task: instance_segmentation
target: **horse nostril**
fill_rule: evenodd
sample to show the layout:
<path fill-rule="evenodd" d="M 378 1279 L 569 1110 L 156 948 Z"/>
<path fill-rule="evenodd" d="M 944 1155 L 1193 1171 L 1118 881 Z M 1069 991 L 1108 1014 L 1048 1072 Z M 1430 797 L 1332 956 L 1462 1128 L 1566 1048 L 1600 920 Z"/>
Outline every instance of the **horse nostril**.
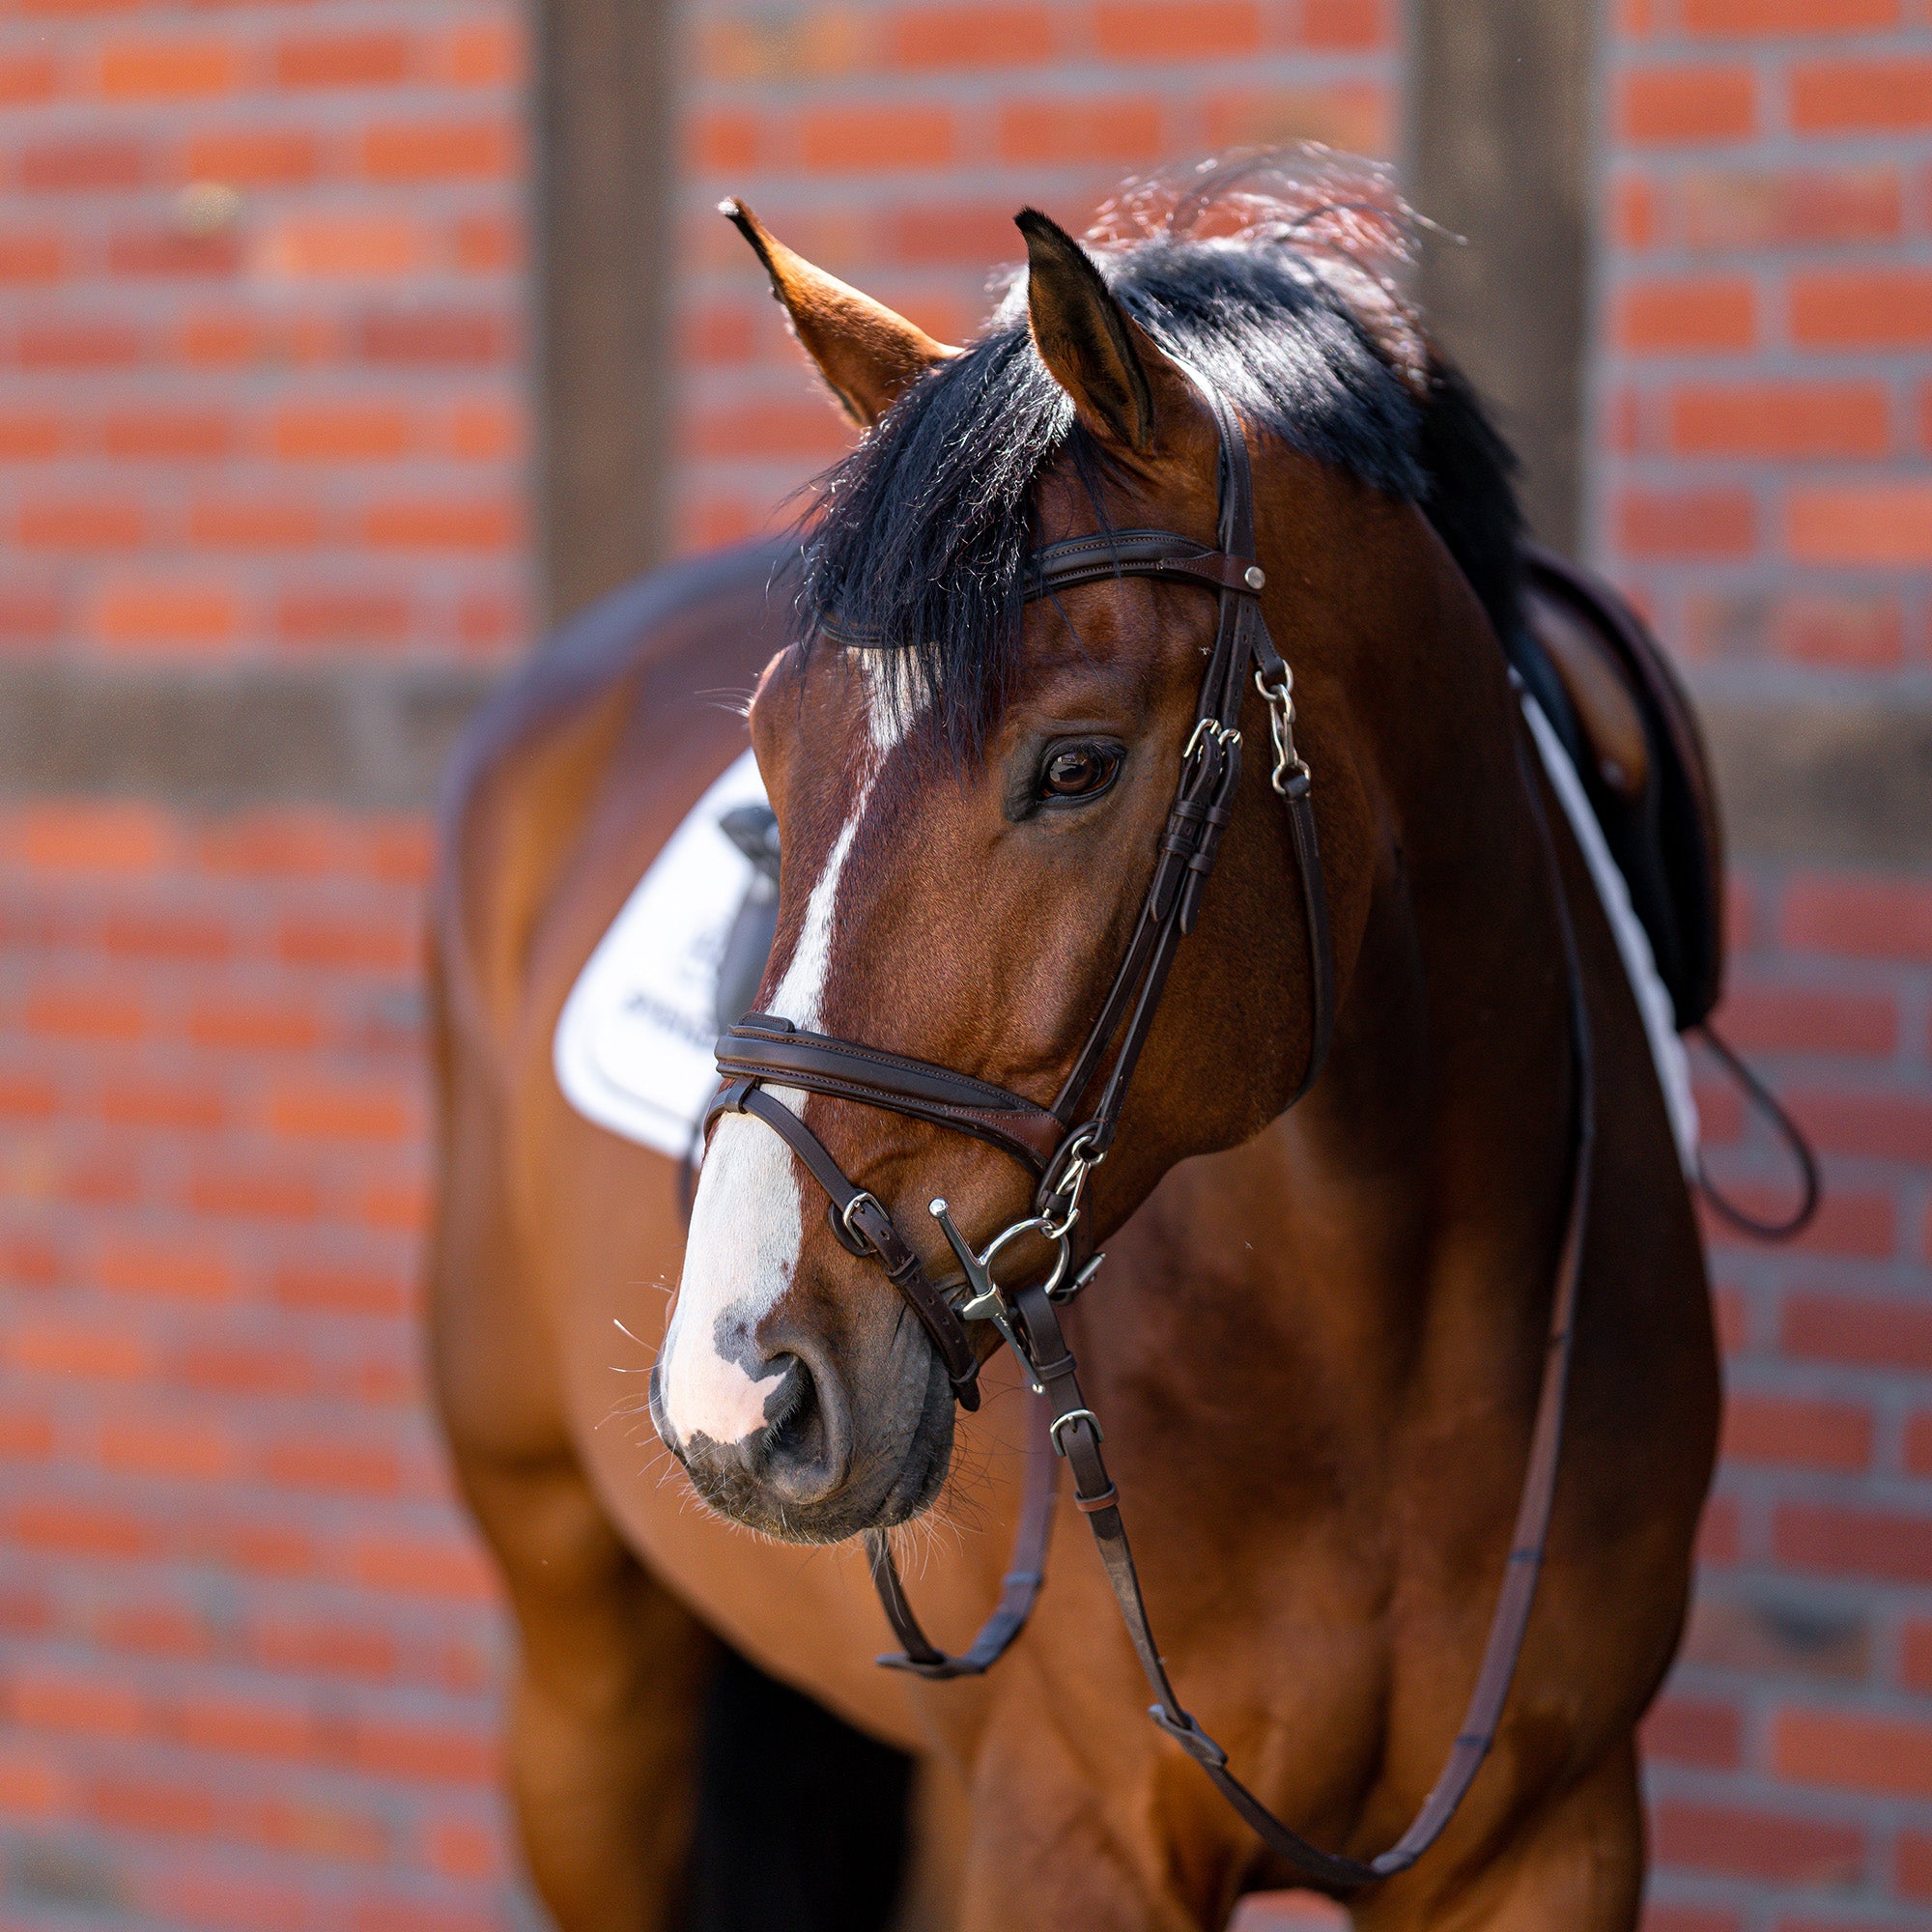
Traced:
<path fill-rule="evenodd" d="M 769 1402 L 767 1424 L 752 1455 L 765 1483 L 796 1503 L 817 1500 L 835 1492 L 847 1476 L 850 1452 L 849 1428 L 844 1425 L 837 1391 L 799 1355 L 785 1355 L 783 1381 Z"/>
<path fill-rule="evenodd" d="M 781 1385 L 767 1402 L 766 1438 L 773 1450 L 780 1453 L 794 1445 L 797 1434 L 810 1421 L 816 1406 L 816 1387 L 810 1371 L 796 1355 L 778 1357 L 784 1366 Z"/>

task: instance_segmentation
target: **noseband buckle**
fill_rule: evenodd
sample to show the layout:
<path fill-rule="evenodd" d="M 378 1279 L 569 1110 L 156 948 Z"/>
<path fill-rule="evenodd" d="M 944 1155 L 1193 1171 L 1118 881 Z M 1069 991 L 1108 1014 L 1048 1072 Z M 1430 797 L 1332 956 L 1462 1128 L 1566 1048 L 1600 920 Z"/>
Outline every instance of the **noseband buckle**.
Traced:
<path fill-rule="evenodd" d="M 828 1220 L 835 1234 L 848 1251 L 861 1258 L 874 1257 L 880 1253 L 879 1243 L 867 1232 L 855 1224 L 855 1218 L 869 1211 L 883 1220 L 889 1218 L 883 1204 L 868 1190 L 861 1189 L 840 1208 L 828 1204 Z"/>
<path fill-rule="evenodd" d="M 1092 1430 L 1096 1443 L 1104 1443 L 1105 1435 L 1097 1415 L 1090 1407 L 1080 1406 L 1055 1415 L 1049 1425 L 1049 1435 L 1057 1454 L 1065 1459 L 1067 1449 L 1061 1439 L 1061 1430 L 1078 1421 L 1085 1421 Z"/>

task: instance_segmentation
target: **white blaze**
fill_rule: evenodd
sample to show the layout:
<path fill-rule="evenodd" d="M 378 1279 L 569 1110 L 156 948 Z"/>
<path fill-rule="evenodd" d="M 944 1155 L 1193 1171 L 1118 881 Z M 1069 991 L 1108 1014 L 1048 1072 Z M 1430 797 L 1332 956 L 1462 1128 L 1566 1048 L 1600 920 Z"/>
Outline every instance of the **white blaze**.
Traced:
<path fill-rule="evenodd" d="M 869 735 L 880 762 L 898 744 L 908 730 L 920 706 L 913 684 L 914 670 L 906 665 L 896 688 L 892 680 L 893 665 L 882 650 L 847 651 L 848 661 L 856 660 L 867 687 Z"/>
<path fill-rule="evenodd" d="M 794 1278 L 806 1225 L 807 1197 L 788 1147 L 767 1125 L 748 1116 L 725 1115 L 715 1128 L 695 1197 L 680 1291 L 662 1356 L 661 1398 L 668 1418 L 682 1442 L 701 1434 L 722 1445 L 739 1441 L 766 1426 L 765 1405 L 782 1378 L 778 1373 L 756 1378 L 743 1364 L 759 1359 L 754 1331 L 784 1296 Z M 838 886 L 880 767 L 912 723 L 916 705 L 895 700 L 874 652 L 857 652 L 866 685 L 871 751 L 852 807 L 811 892 L 792 957 L 767 1009 L 804 1030 L 819 1030 L 830 973 Z M 773 1097 L 799 1111 L 805 1096 L 797 1089 L 770 1088 Z"/>
<path fill-rule="evenodd" d="M 803 1202 L 786 1146 L 771 1129 L 749 1116 L 724 1115 L 716 1126 L 696 1194 L 678 1299 L 664 1345 L 660 1395 L 666 1414 L 681 1443 L 702 1435 L 719 1443 L 734 1443 L 765 1427 L 765 1404 L 781 1378 L 777 1373 L 757 1379 L 720 1346 L 748 1361 L 759 1358 L 753 1333 L 790 1285 L 803 1234 Z"/>
<path fill-rule="evenodd" d="M 716 1125 L 696 1192 L 677 1303 L 664 1347 L 661 1394 L 667 1415 L 681 1442 L 701 1434 L 720 1443 L 736 1442 L 765 1427 L 765 1404 L 782 1378 L 779 1372 L 757 1378 L 720 1349 L 755 1360 L 754 1331 L 786 1293 L 794 1276 L 805 1227 L 803 1191 L 788 1146 L 769 1127 L 750 1116 L 724 1115 Z M 791 960 L 768 1009 L 804 1030 L 817 1030 L 828 973 L 838 887 L 869 795 L 868 777 L 812 891 Z M 774 1097 L 797 1111 L 804 1097 L 796 1089 L 769 1088 Z"/>

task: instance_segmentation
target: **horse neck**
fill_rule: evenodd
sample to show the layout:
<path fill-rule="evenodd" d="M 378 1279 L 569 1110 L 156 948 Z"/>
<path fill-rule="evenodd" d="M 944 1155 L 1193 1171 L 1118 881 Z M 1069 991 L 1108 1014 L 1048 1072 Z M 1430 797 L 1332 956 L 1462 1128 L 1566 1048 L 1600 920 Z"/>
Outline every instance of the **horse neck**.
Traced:
<path fill-rule="evenodd" d="M 1248 1276 L 1257 1308 L 1297 1351 L 1325 1350 L 1356 1390 L 1389 1389 L 1452 1333 L 1454 1346 L 1533 1362 L 1540 1343 L 1569 1170 L 1571 1108 L 1567 987 L 1555 895 L 1560 888 L 1519 763 L 1520 718 L 1493 635 L 1445 557 L 1449 581 L 1419 585 L 1403 621 L 1378 624 L 1375 676 L 1354 679 L 1345 704 L 1373 830 L 1374 880 L 1325 1072 L 1308 1098 L 1235 1160 L 1253 1159 L 1266 1169 L 1254 1224 L 1229 1226 L 1220 1263 Z"/>
<path fill-rule="evenodd" d="M 1393 1154 L 1410 1171 L 1427 1149 L 1426 1184 L 1463 1216 L 1483 1212 L 1497 1176 L 1564 1169 L 1569 1124 L 1568 987 L 1556 895 L 1562 886 L 1526 781 L 1523 724 L 1492 634 L 1472 609 L 1414 639 L 1403 676 L 1377 680 L 1356 713 L 1371 741 L 1378 858 L 1366 926 L 1338 1026 L 1327 1102 L 1310 1121 L 1343 1168 L 1384 1172 Z"/>

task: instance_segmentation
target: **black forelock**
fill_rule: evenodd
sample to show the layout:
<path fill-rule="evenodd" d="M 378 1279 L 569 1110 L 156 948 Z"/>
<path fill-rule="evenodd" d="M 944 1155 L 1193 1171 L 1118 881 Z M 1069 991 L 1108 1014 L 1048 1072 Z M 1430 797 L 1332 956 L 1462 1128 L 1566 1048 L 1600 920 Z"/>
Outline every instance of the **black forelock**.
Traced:
<path fill-rule="evenodd" d="M 955 755 L 976 755 L 1014 686 L 1021 631 L 1023 559 L 1032 543 L 1031 494 L 1044 468 L 1064 451 L 1094 486 L 1105 457 L 1076 422 L 1070 401 L 1037 358 L 1024 322 L 1023 284 L 977 342 L 919 379 L 857 447 L 823 476 L 805 524 L 795 636 L 809 647 L 822 631 L 838 641 L 885 650 L 893 678 L 917 680 L 929 727 Z M 1217 385 L 1251 431 L 1349 472 L 1378 492 L 1420 505 L 1468 577 L 1501 636 L 1519 623 L 1514 461 L 1458 372 L 1432 356 L 1425 399 L 1415 395 L 1335 285 L 1291 240 L 1182 239 L 1158 234 L 1095 254 L 1109 288 L 1153 339 Z"/>

